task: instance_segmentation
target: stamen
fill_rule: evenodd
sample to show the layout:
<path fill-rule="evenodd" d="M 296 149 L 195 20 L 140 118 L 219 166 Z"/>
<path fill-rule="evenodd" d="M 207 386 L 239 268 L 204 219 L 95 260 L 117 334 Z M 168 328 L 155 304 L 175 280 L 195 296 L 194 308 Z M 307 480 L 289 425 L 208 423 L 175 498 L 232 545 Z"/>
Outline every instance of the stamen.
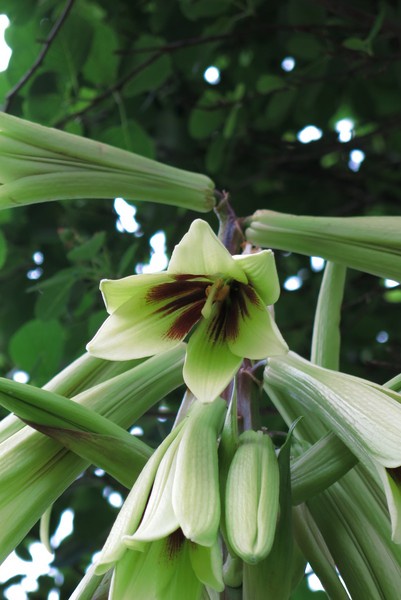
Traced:
<path fill-rule="evenodd" d="M 224 300 L 228 293 L 230 288 L 220 277 L 210 286 L 206 288 L 205 292 L 207 299 L 205 304 L 201 312 L 202 316 L 206 319 L 210 318 L 212 311 L 213 305 L 215 301 L 220 301 Z M 223 292 L 224 288 L 227 288 L 227 291 Z"/>

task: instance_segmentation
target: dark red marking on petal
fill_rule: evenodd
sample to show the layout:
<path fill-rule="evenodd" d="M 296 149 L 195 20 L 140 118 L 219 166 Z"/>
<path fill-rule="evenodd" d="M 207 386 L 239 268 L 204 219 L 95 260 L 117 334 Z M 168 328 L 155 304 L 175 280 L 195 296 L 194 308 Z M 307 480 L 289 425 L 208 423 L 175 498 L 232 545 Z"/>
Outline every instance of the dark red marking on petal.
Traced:
<path fill-rule="evenodd" d="M 236 339 L 239 333 L 239 324 L 240 312 L 242 316 L 242 312 L 239 303 L 233 302 L 227 307 L 227 311 L 225 321 L 225 333 L 226 339 L 231 340 Z"/>
<path fill-rule="evenodd" d="M 169 535 L 166 541 L 166 550 L 167 556 L 169 560 L 175 560 L 182 550 L 185 543 L 186 539 L 181 529 L 177 529 L 176 531 Z"/>
<path fill-rule="evenodd" d="M 150 288 L 145 298 L 146 302 L 156 304 L 154 314 L 177 316 L 165 335 L 169 338 L 175 340 L 181 340 L 187 335 L 193 326 L 201 317 L 201 312 L 206 300 L 206 290 L 210 283 L 209 279 L 195 280 L 200 276 L 192 275 L 184 275 L 180 276 L 174 276 L 174 280 L 166 283 L 158 284 Z"/>
<path fill-rule="evenodd" d="M 220 304 L 218 312 L 212 318 L 207 330 L 207 335 L 212 339 L 214 343 L 223 343 L 229 340 L 234 340 L 238 337 L 240 321 L 249 317 L 248 301 L 256 305 L 260 304 L 259 298 L 253 289 L 248 285 L 242 284 L 238 282 L 233 282 L 230 287 L 230 292 L 223 302 L 216 304 Z"/>
<path fill-rule="evenodd" d="M 199 274 L 175 274 L 170 276 L 177 281 L 187 280 L 188 281 L 195 279 L 205 279 L 205 275 Z"/>
<path fill-rule="evenodd" d="M 145 300 L 150 303 L 153 302 L 158 302 L 181 296 L 184 296 L 196 292 L 205 294 L 205 289 L 211 283 L 208 281 L 193 281 L 181 280 L 179 281 L 174 281 L 158 284 L 149 289 L 146 295 Z"/>
<path fill-rule="evenodd" d="M 213 343 L 218 343 L 223 341 L 224 335 L 222 335 L 225 323 L 225 310 L 222 306 L 219 311 L 212 317 L 207 329 L 207 333 L 208 337 L 212 339 Z"/>
<path fill-rule="evenodd" d="M 394 481 L 399 485 L 401 484 L 401 467 L 396 467 L 394 468 L 387 468 L 387 471 Z"/>
<path fill-rule="evenodd" d="M 253 288 L 249 285 L 243 285 L 242 288 L 243 293 L 245 294 L 251 303 L 257 306 L 260 305 L 260 300 L 257 294 Z"/>
<path fill-rule="evenodd" d="M 249 313 L 246 302 L 246 296 L 242 289 L 239 289 L 235 299 L 235 303 L 237 304 L 238 310 L 238 318 L 240 314 L 242 318 L 249 316 Z"/>
<path fill-rule="evenodd" d="M 171 314 L 180 309 L 197 302 L 202 302 L 202 307 L 206 301 L 206 297 L 205 290 L 197 290 L 182 296 L 174 298 L 174 299 L 158 308 L 155 312 L 158 313 Z"/>
<path fill-rule="evenodd" d="M 205 303 L 204 299 L 190 305 L 185 311 L 180 313 L 166 333 L 166 337 L 175 340 L 179 340 L 183 339 L 200 319 L 202 309 Z"/>

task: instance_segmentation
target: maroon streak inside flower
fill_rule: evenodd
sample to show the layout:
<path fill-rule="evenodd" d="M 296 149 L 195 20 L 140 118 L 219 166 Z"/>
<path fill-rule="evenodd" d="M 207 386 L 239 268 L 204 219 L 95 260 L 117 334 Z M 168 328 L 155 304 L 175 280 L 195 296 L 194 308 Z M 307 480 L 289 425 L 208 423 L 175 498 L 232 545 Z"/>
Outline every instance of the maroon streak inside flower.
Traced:
<path fill-rule="evenodd" d="M 181 529 L 177 529 L 176 531 L 169 535 L 166 541 L 166 549 L 169 560 L 173 560 L 180 552 L 185 542 L 185 537 Z"/>
<path fill-rule="evenodd" d="M 401 467 L 397 467 L 393 468 L 387 468 L 387 470 L 389 474 L 392 478 L 398 485 L 401 484 Z"/>
<path fill-rule="evenodd" d="M 175 278 L 180 277 L 180 279 L 175 281 L 159 284 L 152 287 L 148 292 L 146 296 L 146 301 L 151 303 L 154 302 L 159 302 L 170 299 L 176 300 L 180 298 L 184 299 L 190 295 L 196 294 L 206 299 L 205 290 L 210 285 L 210 281 L 206 279 L 195 281 L 191 281 L 190 278 L 199 277 L 188 275 L 188 279 L 184 279 L 184 276 L 175 276 Z"/>
<path fill-rule="evenodd" d="M 208 330 L 208 335 L 213 339 L 214 343 L 223 343 L 229 340 L 234 340 L 238 337 L 239 331 L 239 325 L 240 319 L 244 319 L 249 316 L 247 304 L 247 300 L 255 305 L 259 305 L 259 300 L 253 289 L 248 285 L 242 284 L 234 281 L 230 287 L 230 291 L 226 299 L 222 302 L 219 310 L 211 320 Z"/>
<path fill-rule="evenodd" d="M 178 316 L 173 324 L 169 329 L 166 334 L 170 339 L 174 339 L 181 340 L 192 328 L 201 318 L 201 312 L 204 305 L 204 299 L 191 305 L 183 312 Z"/>
<path fill-rule="evenodd" d="M 146 302 L 156 304 L 155 314 L 177 315 L 174 321 L 166 333 L 166 337 L 175 340 L 181 340 L 189 333 L 192 328 L 202 317 L 202 311 L 213 285 L 219 283 L 198 275 L 175 275 L 173 281 L 156 285 L 149 290 L 146 296 Z M 218 308 L 211 320 L 207 332 L 210 338 L 216 343 L 224 343 L 228 340 L 234 340 L 238 337 L 240 320 L 249 317 L 248 303 L 259 305 L 259 298 L 251 286 L 234 281 L 230 283 L 223 283 L 216 293 L 214 304 Z"/>
<path fill-rule="evenodd" d="M 175 340 L 181 340 L 201 318 L 201 312 L 207 298 L 206 290 L 211 284 L 210 280 L 196 280 L 201 276 L 193 275 L 178 275 L 173 277 L 176 281 L 156 285 L 148 291 L 146 298 L 147 303 L 154 303 L 160 305 L 155 309 L 155 313 L 170 315 L 177 313 L 177 317 L 166 333 L 166 337 Z"/>

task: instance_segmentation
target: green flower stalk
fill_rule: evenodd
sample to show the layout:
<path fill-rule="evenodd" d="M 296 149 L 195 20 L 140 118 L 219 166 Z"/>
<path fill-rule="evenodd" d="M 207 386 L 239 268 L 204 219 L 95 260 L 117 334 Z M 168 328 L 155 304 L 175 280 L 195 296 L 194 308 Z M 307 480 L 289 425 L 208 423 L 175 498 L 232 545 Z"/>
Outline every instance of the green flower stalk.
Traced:
<path fill-rule="evenodd" d="M 401 543 L 401 500 L 400 483 L 398 475 L 401 464 L 401 395 L 393 391 L 365 380 L 316 366 L 293 353 L 289 353 L 286 357 L 270 359 L 266 374 L 266 385 L 284 391 L 319 416 L 326 425 L 335 432 L 338 436 L 362 462 L 370 464 L 376 471 L 382 482 L 386 493 L 392 524 L 394 541 Z"/>
<path fill-rule="evenodd" d="M 401 217 L 388 216 L 382 217 L 322 217 L 302 216 L 280 213 L 268 210 L 260 210 L 247 219 L 246 238 L 256 245 L 301 253 L 310 256 L 317 255 L 329 260 L 382 277 L 386 277 L 401 281 L 401 241 L 399 233 L 401 226 Z"/>
<path fill-rule="evenodd" d="M 0 209 L 47 201 L 80 198 L 114 198 L 119 196 L 136 201 L 149 201 L 181 207 L 205 213 L 214 207 L 214 184 L 207 176 L 178 169 L 114 147 L 51 128 L 46 127 L 0 112 L 0 191 Z"/>
<path fill-rule="evenodd" d="M 390 540 L 391 530 L 388 512 L 382 487 L 360 463 L 341 478 L 341 461 L 347 470 L 353 455 L 343 454 L 346 447 L 317 416 L 313 406 L 307 407 L 286 391 L 270 386 L 266 377 L 265 387 L 279 411 L 289 425 L 301 415 L 305 416 L 296 427 L 295 434 L 302 446 L 312 444 L 311 448 L 292 463 L 293 503 L 307 497 L 307 505 L 298 505 L 294 511 L 295 535 L 300 548 L 323 584 L 330 597 L 341 599 L 349 597 L 339 578 L 339 571 L 352 598 L 397 598 L 401 581 L 401 547 Z M 342 265 L 327 263 L 319 297 L 314 326 L 311 360 L 320 366 L 338 370 L 340 346 L 339 323 L 345 271 Z M 338 481 L 314 497 L 321 483 L 328 486 L 335 471 L 339 477 Z M 311 485 L 310 476 L 312 467 L 315 467 L 316 486 Z M 320 452 L 327 466 L 318 460 Z"/>
<path fill-rule="evenodd" d="M 385 504 L 375 482 L 360 464 L 356 469 L 352 470 L 323 494 L 310 499 L 307 504 L 324 538 L 352 598 L 398 598 L 401 582 L 401 547 L 390 540 L 390 528 Z"/>
<path fill-rule="evenodd" d="M 44 512 L 90 463 L 68 450 L 59 443 L 28 427 L 23 428 L 6 437 L 0 444 L 0 514 L 3 525 L 1 534 L 0 563 L 4 560 L 38 520 Z M 182 367 L 185 349 L 181 346 L 148 360 L 130 370 L 74 396 L 74 401 L 97 412 L 111 421 L 125 428 L 131 426 L 148 408 L 182 383 Z"/>
<path fill-rule="evenodd" d="M 294 532 L 297 542 L 307 558 L 313 569 L 318 576 L 326 592 L 330 598 L 335 598 L 339 600 L 349 600 L 349 596 L 341 582 L 336 571 L 336 566 L 324 539 L 309 510 L 305 504 L 302 504 L 293 509 L 293 514 Z M 328 518 L 332 518 L 331 514 Z"/>
<path fill-rule="evenodd" d="M 210 402 L 222 392 L 236 373 L 244 357 L 258 359 L 286 353 L 288 349 L 267 307 L 277 301 L 279 294 L 279 285 L 273 253 L 269 250 L 247 255 L 231 256 L 206 222 L 198 219 L 193 222 L 188 232 L 174 250 L 167 271 L 159 274 L 134 275 L 117 281 L 103 280 L 100 286 L 109 316 L 87 348 L 93 356 L 113 360 L 124 360 L 152 355 L 177 345 L 190 333 L 183 375 L 186 384 L 197 398 L 203 402 Z"/>
<path fill-rule="evenodd" d="M 175 596 L 165 595 L 167 591 L 164 578 L 171 578 L 171 572 L 158 571 L 158 560 L 164 564 L 167 560 L 160 558 L 170 552 L 173 559 L 185 562 L 188 573 L 179 575 L 183 586 L 180 597 L 198 598 L 196 591 L 192 597 L 189 593 L 195 584 L 193 579 L 186 597 L 184 579 L 194 570 L 197 580 L 220 591 L 224 588 L 222 580 L 222 559 L 218 541 L 218 531 L 220 516 L 220 502 L 217 459 L 217 440 L 223 424 L 227 404 L 218 397 L 212 404 L 195 403 L 184 418 L 155 451 L 140 475 L 121 509 L 102 551 L 95 572 L 100 575 L 114 566 L 111 599 L 115 600 L 128 599 L 144 585 L 147 597 L 163 600 Z M 189 563 L 193 568 L 188 570 Z"/>

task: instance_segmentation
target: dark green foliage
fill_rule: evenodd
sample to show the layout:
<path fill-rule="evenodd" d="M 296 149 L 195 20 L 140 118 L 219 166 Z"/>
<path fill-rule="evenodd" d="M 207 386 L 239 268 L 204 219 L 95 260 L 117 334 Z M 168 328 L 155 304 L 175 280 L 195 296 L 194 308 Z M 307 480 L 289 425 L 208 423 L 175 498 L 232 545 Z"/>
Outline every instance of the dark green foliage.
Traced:
<path fill-rule="evenodd" d="M 400 10 L 398 3 L 365 1 L 292 0 L 288 2 L 189 0 L 175 1 L 81 0 L 75 2 L 49 47 L 45 58 L 16 94 L 6 97 L 32 66 L 64 5 L 56 0 L 0 0 L 0 13 L 7 14 L 11 22 L 5 37 L 13 52 L 8 70 L 0 74 L 0 101 L 9 113 L 109 143 L 176 166 L 212 176 L 219 190 L 229 190 L 233 207 L 240 218 L 262 208 L 294 213 L 337 216 L 401 214 L 401 93 Z M 141 226 L 142 237 L 117 231 L 113 201 L 82 200 L 30 206 L 0 213 L 0 366 L 2 375 L 9 375 L 15 367 L 29 372 L 33 384 L 40 385 L 79 355 L 106 315 L 97 285 L 101 278 L 115 278 L 134 274 L 136 264 L 150 261 L 149 237 L 161 229 L 167 234 L 168 255 L 197 214 L 184 210 L 138 202 L 136 217 Z M 383 382 L 401 371 L 398 313 L 401 291 L 386 289 L 381 280 L 355 271 L 348 274 L 343 313 L 342 370 Z M 95 478 L 91 471 L 53 507 L 52 532 L 64 507 L 74 507 L 79 538 L 65 540 L 55 561 L 66 576 L 62 598 L 69 597 L 94 552 L 101 547 L 114 514 L 96 487 L 112 481 Z M 313 318 L 321 276 L 311 270 L 308 258 L 277 251 L 276 258 L 281 282 L 299 273 L 304 283 L 299 291 L 284 291 L 276 307 L 277 321 L 291 348 L 308 358 Z M 167 424 L 158 422 L 154 414 L 142 418 L 147 441 L 155 446 L 165 434 L 180 395 L 170 398 Z M 354 139 L 341 144 L 333 127 L 340 118 L 351 118 L 355 123 Z M 310 123 L 322 129 L 322 139 L 308 144 L 299 143 L 297 133 Z M 362 149 L 366 157 L 357 173 L 348 168 L 349 154 L 352 149 Z M 221 83 L 213 87 L 204 81 L 203 73 L 210 64 L 220 68 Z M 44 598 L 51 586 L 44 576 L 32 598 Z M 290 55 L 297 61 L 292 72 L 282 70 L 281 61 Z M 311 596 L 303 582 L 293 597 L 300 600 Z M 37 268 L 44 270 L 37 282 L 27 278 L 27 273 Z M 381 330 L 389 333 L 388 343 L 378 343 L 375 338 Z M 39 250 L 44 256 L 43 265 L 35 265 L 32 255 Z M 216 230 L 217 221 L 212 213 L 205 217 Z"/>

